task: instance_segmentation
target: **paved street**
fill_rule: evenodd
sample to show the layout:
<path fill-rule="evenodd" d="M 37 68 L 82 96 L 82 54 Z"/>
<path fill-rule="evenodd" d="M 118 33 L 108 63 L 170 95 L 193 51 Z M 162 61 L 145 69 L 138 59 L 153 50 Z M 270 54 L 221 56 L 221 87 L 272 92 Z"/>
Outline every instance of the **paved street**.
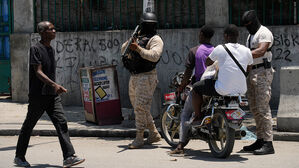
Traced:
<path fill-rule="evenodd" d="M 72 141 L 78 154 L 86 158 L 86 162 L 77 166 L 77 168 L 81 167 L 90 168 L 97 168 L 101 167 L 110 168 L 180 168 L 219 168 L 247 168 L 251 167 L 260 168 L 298 168 L 299 166 L 298 154 L 299 146 L 299 142 L 275 141 L 274 143 L 276 154 L 264 156 L 255 156 L 251 154 L 238 152 L 243 146 L 251 143 L 251 141 L 236 141 L 233 153 L 229 159 L 217 159 L 212 156 L 208 148 L 208 144 L 202 141 L 196 140 L 191 141 L 187 147 L 186 156 L 182 157 L 170 157 L 167 153 L 170 149 L 164 140 L 160 143 L 154 146 L 148 146 L 144 149 L 132 150 L 127 150 L 127 144 L 132 141 L 130 139 L 110 138 L 72 137 Z M 33 136 L 30 142 L 30 146 L 27 152 L 27 160 L 31 163 L 32 167 L 39 168 L 61 167 L 62 163 L 62 155 L 58 141 L 56 137 Z M 17 136 L 0 136 L 0 168 L 9 168 L 14 167 L 12 162 L 14 157 L 15 147 L 17 140 Z"/>

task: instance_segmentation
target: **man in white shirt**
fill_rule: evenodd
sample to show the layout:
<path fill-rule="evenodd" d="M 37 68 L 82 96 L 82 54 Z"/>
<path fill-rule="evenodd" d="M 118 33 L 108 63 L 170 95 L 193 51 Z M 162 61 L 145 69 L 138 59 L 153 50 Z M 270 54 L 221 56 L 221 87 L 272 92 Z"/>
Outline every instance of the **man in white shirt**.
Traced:
<path fill-rule="evenodd" d="M 206 66 L 212 65 L 216 61 L 218 61 L 219 71 L 217 80 L 211 79 L 206 79 L 195 83 L 192 92 L 192 105 L 194 109 L 195 113 L 193 124 L 194 124 L 203 119 L 204 115 L 201 111 L 201 107 L 203 102 L 203 95 L 212 96 L 224 95 L 239 94 L 245 94 L 247 90 L 246 81 L 245 75 L 235 62 L 233 60 L 225 49 L 222 45 L 218 45 L 212 52 L 209 56 L 206 61 Z M 224 31 L 224 37 L 226 44 L 226 46 L 230 51 L 245 71 L 249 70 L 250 66 L 253 62 L 251 51 L 246 47 L 237 43 L 238 38 L 239 34 L 238 28 L 234 25 L 228 25 Z"/>
<path fill-rule="evenodd" d="M 251 145 L 242 147 L 244 151 L 252 152 L 257 155 L 273 154 L 275 153 L 272 142 L 273 141 L 272 124 L 272 117 L 270 108 L 269 103 L 271 96 L 271 85 L 273 78 L 273 73 L 274 71 L 271 65 L 272 55 L 271 51 L 271 47 L 273 44 L 273 36 L 270 30 L 264 26 L 260 24 L 255 11 L 251 10 L 245 12 L 242 18 L 242 20 L 248 31 L 250 33 L 247 40 L 246 46 L 251 49 L 252 54 L 253 58 L 253 62 L 252 71 L 250 71 L 247 81 L 248 90 L 247 95 L 249 103 L 250 110 L 253 114 L 254 118 L 256 122 L 256 127 L 257 141 Z"/>

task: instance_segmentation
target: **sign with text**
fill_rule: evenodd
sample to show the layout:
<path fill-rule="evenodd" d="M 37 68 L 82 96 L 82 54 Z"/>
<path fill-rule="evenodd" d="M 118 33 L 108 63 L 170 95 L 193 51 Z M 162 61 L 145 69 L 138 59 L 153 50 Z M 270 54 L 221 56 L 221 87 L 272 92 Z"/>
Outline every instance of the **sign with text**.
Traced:
<path fill-rule="evenodd" d="M 93 69 L 92 72 L 93 87 L 94 89 L 95 102 L 97 103 L 106 101 L 111 100 L 119 99 L 118 89 L 116 85 L 115 77 L 114 72 L 115 72 L 114 67 L 107 67 L 109 68 L 101 69 Z"/>

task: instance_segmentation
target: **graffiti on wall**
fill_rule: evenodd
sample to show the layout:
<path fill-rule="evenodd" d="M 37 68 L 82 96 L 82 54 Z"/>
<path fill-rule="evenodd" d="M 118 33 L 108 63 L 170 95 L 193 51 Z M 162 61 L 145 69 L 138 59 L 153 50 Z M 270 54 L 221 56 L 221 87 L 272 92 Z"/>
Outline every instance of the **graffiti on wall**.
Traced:
<path fill-rule="evenodd" d="M 281 60 L 289 62 L 292 62 L 293 60 L 294 53 L 292 53 L 292 48 L 299 46 L 299 36 L 294 34 L 289 35 L 287 34 L 274 34 L 274 40 L 273 49 L 272 51 L 274 55 L 273 60 Z"/>
<path fill-rule="evenodd" d="M 74 97 L 70 95 L 75 95 L 80 94 L 79 69 L 82 67 L 95 66 L 93 67 L 108 65 L 119 65 L 117 69 L 122 69 L 124 68 L 121 62 L 120 55 L 121 44 L 127 39 L 123 39 L 118 35 L 114 37 L 112 36 L 103 36 L 99 35 L 93 36 L 87 36 L 83 34 L 81 35 L 68 36 L 68 37 L 59 35 L 53 40 L 51 44 L 56 52 L 56 78 L 57 82 L 61 84 L 67 88 L 69 93 L 67 95 Z M 174 48 L 170 44 L 166 44 L 159 64 L 168 66 L 173 67 L 172 71 L 164 71 L 158 74 L 162 76 L 160 82 L 167 83 L 162 90 L 168 89 L 168 83 L 170 79 L 176 72 L 178 67 L 184 67 L 185 61 L 185 57 L 188 53 L 189 49 L 188 45 L 185 45 L 182 49 Z M 40 39 L 39 35 L 32 38 L 32 44 L 37 43 Z M 126 79 L 129 77 L 124 77 L 122 78 Z M 167 79 L 163 78 L 167 76 Z"/>

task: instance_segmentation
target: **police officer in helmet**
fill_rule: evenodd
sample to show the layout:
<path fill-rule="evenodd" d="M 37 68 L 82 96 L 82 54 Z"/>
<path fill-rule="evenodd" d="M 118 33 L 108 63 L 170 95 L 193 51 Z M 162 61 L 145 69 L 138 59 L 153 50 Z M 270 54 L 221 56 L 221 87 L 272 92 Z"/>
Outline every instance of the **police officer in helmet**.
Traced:
<path fill-rule="evenodd" d="M 158 82 L 157 75 L 156 65 L 159 61 L 162 54 L 163 48 L 163 42 L 161 38 L 157 33 L 156 29 L 157 25 L 157 19 L 155 13 L 144 13 L 141 19 L 141 23 L 137 38 L 133 39 L 133 41 L 129 47 L 130 53 L 126 56 L 128 59 L 128 63 L 124 64 L 125 67 L 131 74 L 129 82 L 129 95 L 131 103 L 134 109 L 135 117 L 136 133 L 136 137 L 129 147 L 131 149 L 141 148 L 145 143 L 150 144 L 160 141 L 161 137 L 158 132 L 155 125 L 152 117 L 150 111 L 152 100 L 153 95 Z M 149 135 L 145 142 L 143 138 L 145 129 L 149 129 Z M 128 43 L 128 41 L 122 45 L 122 54 L 128 44 Z"/>

